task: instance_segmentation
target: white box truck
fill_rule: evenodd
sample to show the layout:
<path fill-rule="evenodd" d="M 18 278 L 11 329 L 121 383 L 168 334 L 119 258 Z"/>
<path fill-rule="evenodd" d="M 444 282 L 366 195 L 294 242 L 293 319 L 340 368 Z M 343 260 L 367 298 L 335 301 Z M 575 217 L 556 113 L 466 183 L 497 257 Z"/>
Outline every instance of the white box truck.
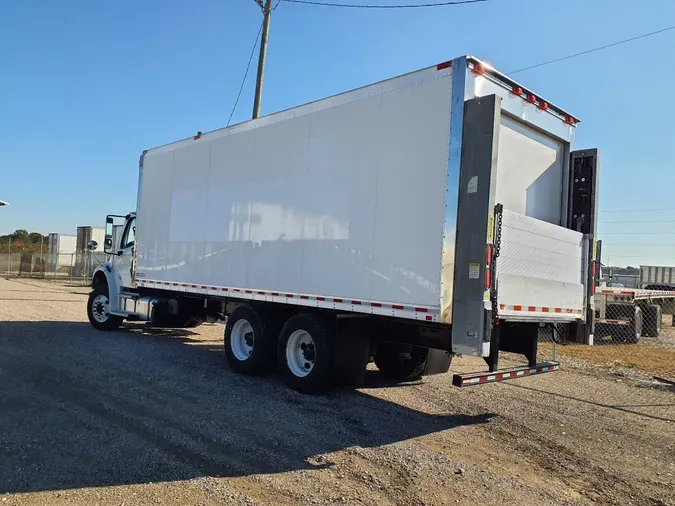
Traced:
<path fill-rule="evenodd" d="M 106 252 L 114 256 L 94 273 L 88 307 L 89 320 L 96 329 L 113 330 L 125 319 L 161 326 L 186 326 L 213 319 L 225 319 L 225 354 L 232 370 L 261 375 L 277 367 L 292 388 L 313 393 L 336 381 L 358 384 L 370 359 L 383 373 L 401 379 L 448 370 L 453 353 L 485 357 L 489 372 L 454 376 L 453 383 L 463 386 L 556 370 L 557 363 L 536 364 L 539 326 L 550 325 L 576 339 L 585 339 L 593 326 L 593 261 L 597 184 L 597 151 L 571 151 L 578 119 L 474 57 L 461 58 L 301 106 L 145 151 L 141 156 L 136 212 L 107 218 Z M 498 371 L 499 351 L 524 353 L 530 366 L 518 370 Z"/>

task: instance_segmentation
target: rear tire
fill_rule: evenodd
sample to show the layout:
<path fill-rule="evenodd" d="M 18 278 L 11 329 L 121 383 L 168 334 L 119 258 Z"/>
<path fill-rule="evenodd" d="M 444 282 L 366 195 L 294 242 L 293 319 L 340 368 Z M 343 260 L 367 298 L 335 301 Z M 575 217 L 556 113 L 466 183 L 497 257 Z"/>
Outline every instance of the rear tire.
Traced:
<path fill-rule="evenodd" d="M 94 286 L 93 290 L 89 295 L 87 306 L 87 312 L 90 323 L 95 329 L 103 331 L 113 331 L 119 328 L 123 320 L 122 317 L 110 314 L 110 302 L 108 285 L 103 284 L 99 284 Z"/>
<path fill-rule="evenodd" d="M 661 325 L 662 313 L 661 306 L 657 305 L 642 306 L 643 325 L 642 334 L 646 337 L 659 337 L 661 330 Z"/>
<path fill-rule="evenodd" d="M 240 374 L 255 375 L 265 375 L 272 371 L 275 359 L 277 330 L 274 324 L 261 312 L 248 305 L 240 305 L 228 316 L 224 334 L 224 348 L 226 358 L 231 369 Z"/>
<path fill-rule="evenodd" d="M 375 358 L 375 363 L 382 374 L 398 381 L 407 381 L 420 378 L 424 372 L 426 368 L 428 353 L 428 349 L 420 347 L 402 345 L 394 343 L 383 343 L 379 345 Z"/>
<path fill-rule="evenodd" d="M 279 370 L 289 387 L 299 392 L 312 394 L 319 393 L 327 389 L 330 385 L 334 354 L 335 334 L 335 324 L 311 314 L 299 314 L 290 318 L 284 325 L 280 333 L 277 353 Z"/>
<path fill-rule="evenodd" d="M 613 338 L 625 343 L 634 344 L 638 342 L 642 335 L 643 329 L 643 314 L 642 309 L 638 306 L 623 304 L 608 304 L 606 313 L 608 319 L 613 319 L 627 321 L 631 321 L 630 325 L 612 325 L 614 328 L 611 333 Z"/>

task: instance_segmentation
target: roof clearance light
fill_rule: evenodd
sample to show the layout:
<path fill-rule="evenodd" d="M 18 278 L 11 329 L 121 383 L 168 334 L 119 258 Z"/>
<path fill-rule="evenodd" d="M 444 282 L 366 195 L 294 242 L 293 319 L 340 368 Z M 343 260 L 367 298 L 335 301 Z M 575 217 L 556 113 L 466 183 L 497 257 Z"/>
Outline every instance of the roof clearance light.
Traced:
<path fill-rule="evenodd" d="M 480 63 L 476 63 L 474 67 L 474 69 L 477 73 L 482 74 L 486 73 L 485 72 L 485 68 L 484 65 Z"/>
<path fill-rule="evenodd" d="M 575 127 L 576 123 L 575 119 L 570 116 L 567 116 L 565 120 L 565 124 L 566 123 Z"/>
<path fill-rule="evenodd" d="M 527 97 L 528 102 L 535 104 L 537 101 L 537 97 L 533 94 L 529 93 Z"/>
<path fill-rule="evenodd" d="M 543 101 L 541 101 L 539 105 L 539 107 L 543 110 L 548 110 L 549 106 L 547 102 Z"/>
<path fill-rule="evenodd" d="M 523 92 L 523 88 L 519 86 L 514 86 L 512 90 L 513 94 L 518 96 L 522 96 Z"/>

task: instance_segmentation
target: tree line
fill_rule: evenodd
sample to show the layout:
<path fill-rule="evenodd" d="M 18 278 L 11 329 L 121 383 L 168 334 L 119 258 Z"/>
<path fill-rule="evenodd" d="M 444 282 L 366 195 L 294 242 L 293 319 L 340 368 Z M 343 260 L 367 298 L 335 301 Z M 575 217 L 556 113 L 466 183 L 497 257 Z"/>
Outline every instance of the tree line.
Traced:
<path fill-rule="evenodd" d="M 0 236 L 0 253 L 8 253 L 11 240 L 11 253 L 40 253 L 42 247 L 43 254 L 46 254 L 48 249 L 48 236 L 35 232 L 30 233 L 24 229 L 17 229 L 14 233 Z"/>

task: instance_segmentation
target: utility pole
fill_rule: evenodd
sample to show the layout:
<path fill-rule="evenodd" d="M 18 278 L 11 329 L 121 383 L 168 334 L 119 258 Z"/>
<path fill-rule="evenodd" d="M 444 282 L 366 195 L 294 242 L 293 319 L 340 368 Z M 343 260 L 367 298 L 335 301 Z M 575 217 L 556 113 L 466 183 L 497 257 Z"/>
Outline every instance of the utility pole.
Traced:
<path fill-rule="evenodd" d="M 265 64 L 267 48 L 267 44 L 272 8 L 272 0 L 255 0 L 258 5 L 262 8 L 264 17 L 262 31 L 261 41 L 257 74 L 255 95 L 252 118 L 254 119 L 259 116 L 260 110 Z"/>

